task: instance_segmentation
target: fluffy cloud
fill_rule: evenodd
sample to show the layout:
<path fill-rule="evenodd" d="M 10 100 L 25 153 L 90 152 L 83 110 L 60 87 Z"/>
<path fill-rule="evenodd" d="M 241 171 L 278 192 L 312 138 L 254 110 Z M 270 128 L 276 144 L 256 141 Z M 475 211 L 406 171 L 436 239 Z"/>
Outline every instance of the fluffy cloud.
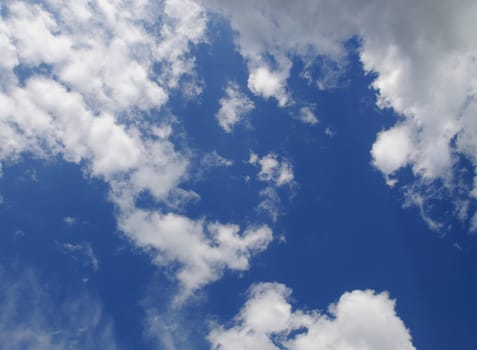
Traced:
<path fill-rule="evenodd" d="M 254 94 L 267 98 L 274 97 L 281 107 L 293 103 L 293 98 L 287 88 L 286 84 L 292 65 L 292 56 L 297 55 L 303 58 L 307 63 L 311 63 L 319 55 L 325 55 L 337 60 L 345 51 L 341 45 L 340 40 L 349 36 L 349 26 L 341 26 L 346 15 L 341 2 L 317 1 L 307 0 L 291 3 L 284 1 L 273 1 L 265 0 L 255 1 L 247 0 L 233 3 L 220 0 L 202 0 L 206 5 L 230 19 L 231 26 L 237 32 L 236 41 L 239 52 L 246 59 L 249 71 L 248 87 Z"/>
<path fill-rule="evenodd" d="M 214 350 L 230 350 L 253 349 L 275 350 L 284 349 L 303 350 L 312 349 L 317 350 L 334 349 L 338 350 L 353 349 L 359 350 L 404 349 L 415 350 L 408 330 L 395 311 L 395 302 L 385 293 L 378 294 L 370 290 L 362 291 L 358 290 L 346 293 L 341 296 L 337 303 L 329 305 L 328 314 L 323 314 L 317 311 L 311 311 L 293 310 L 289 300 L 292 291 L 282 284 L 274 283 L 262 283 L 253 286 L 249 292 L 248 300 L 234 319 L 232 326 L 227 328 L 216 324 L 209 333 L 208 338 Z"/>
<path fill-rule="evenodd" d="M 294 180 L 293 167 L 287 159 L 278 157 L 275 153 L 270 153 L 266 155 L 261 158 L 256 154 L 252 152 L 249 159 L 249 164 L 255 165 L 260 167 L 258 175 L 259 180 L 263 181 L 270 182 L 277 186 L 282 186 L 288 184 L 292 184 Z"/>
<path fill-rule="evenodd" d="M 137 245 L 147 248 L 158 264 L 163 265 L 173 263 L 179 264 L 177 278 L 182 286 L 181 293 L 177 296 L 175 301 L 179 303 L 186 299 L 197 289 L 204 285 L 220 278 L 225 268 L 240 271 L 249 269 L 250 259 L 253 254 L 264 250 L 273 239 L 272 230 L 267 226 L 249 226 L 240 233 L 240 227 L 236 225 L 213 222 L 208 223 L 203 220 L 193 220 L 184 216 L 170 213 L 165 215 L 145 210 L 135 209 L 130 212 L 124 213 L 119 217 L 119 226 Z"/>
<path fill-rule="evenodd" d="M 240 92 L 239 86 L 235 83 L 229 82 L 225 91 L 226 96 L 220 99 L 220 108 L 216 115 L 219 124 L 227 133 L 231 133 L 234 125 L 238 123 L 251 111 L 255 108 L 253 102 L 244 94 Z"/>
<path fill-rule="evenodd" d="M 277 100 L 278 104 L 283 107 L 287 104 L 289 98 L 285 89 L 285 83 L 288 77 L 287 70 L 281 71 L 271 71 L 267 66 L 261 66 L 251 72 L 248 81 L 248 87 L 253 93 L 266 99 L 273 97 Z"/>
<path fill-rule="evenodd" d="M 117 349 L 111 320 L 102 309 L 101 303 L 90 295 L 84 294 L 74 297 L 70 296 L 67 300 L 62 301 L 53 289 L 40 281 L 34 271 L 30 270 L 7 269 L 0 265 L 0 340 L 2 347 L 13 350 L 58 350 L 78 348 L 85 349 L 100 349 L 112 350 Z"/>
<path fill-rule="evenodd" d="M 111 186 L 110 198 L 116 207 L 119 225 L 133 242 L 148 250 L 154 251 L 154 259 L 158 264 L 179 263 L 177 277 L 184 290 L 183 295 L 189 295 L 197 288 L 220 277 L 224 269 L 245 270 L 253 253 L 263 250 L 271 240 L 271 230 L 264 226 L 247 228 L 240 234 L 236 225 L 208 224 L 166 211 L 197 195 L 179 188 L 180 182 L 187 177 L 189 164 L 188 151 L 179 152 L 172 141 L 174 119 L 163 109 L 171 93 L 177 90 L 198 91 L 194 69 L 194 58 L 190 53 L 191 47 L 205 41 L 207 17 L 203 8 L 192 0 L 138 1 L 72 1 L 47 0 L 43 3 L 32 1 L 8 1 L 2 4 L 2 16 L 0 22 L 0 47 L 2 51 L 0 89 L 0 161 L 17 161 L 26 153 L 38 158 L 62 157 L 81 166 L 87 175 L 103 179 Z M 136 199 L 144 192 L 150 193 L 155 201 L 164 205 L 164 210 L 146 213 L 136 207 Z M 93 258 L 92 251 L 86 246 L 66 245 L 62 248 L 67 252 Z M 193 249 L 186 248 L 190 241 Z M 225 125 L 232 125 L 230 119 Z"/>
<path fill-rule="evenodd" d="M 236 34 L 236 43 L 238 50 L 249 64 L 249 87 L 252 92 L 267 98 L 273 96 L 284 106 L 287 100 L 287 81 L 294 58 L 302 59 L 305 67 L 304 77 L 309 81 L 315 80 L 320 88 L 326 88 L 318 77 L 312 76 L 313 66 L 328 76 L 334 76 L 344 69 L 346 62 L 345 42 L 359 37 L 359 56 L 365 70 L 375 76 L 371 86 L 376 91 L 379 108 L 393 108 L 401 117 L 392 128 L 379 133 L 371 152 L 374 165 L 384 174 L 390 185 L 396 184 L 395 175 L 399 169 L 410 166 L 418 182 L 427 186 L 435 180 L 443 180 L 449 187 L 455 179 L 454 167 L 460 156 L 470 159 L 475 170 L 477 163 L 477 105 L 475 97 L 477 92 L 477 49 L 474 36 L 477 20 L 477 4 L 471 0 L 465 0 L 456 4 L 445 1 L 398 1 L 304 0 L 292 2 L 267 0 L 231 2 L 216 0 L 202 0 L 209 6 L 229 19 Z"/>

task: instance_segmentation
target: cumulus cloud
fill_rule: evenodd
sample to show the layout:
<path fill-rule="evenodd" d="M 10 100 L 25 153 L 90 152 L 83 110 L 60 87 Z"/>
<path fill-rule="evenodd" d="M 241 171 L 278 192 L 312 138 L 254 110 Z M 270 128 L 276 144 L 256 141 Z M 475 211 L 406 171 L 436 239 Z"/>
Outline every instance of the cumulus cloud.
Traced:
<path fill-rule="evenodd" d="M 342 26 L 342 22 L 346 15 L 342 10 L 343 6 L 340 2 L 318 1 L 308 0 L 291 3 L 265 0 L 255 1 L 248 0 L 233 3 L 220 0 L 202 0 L 208 7 L 230 19 L 231 26 L 237 32 L 236 41 L 238 50 L 246 60 L 249 72 L 248 87 L 254 94 L 267 98 L 275 98 L 280 106 L 285 106 L 293 103 L 293 98 L 287 87 L 287 82 L 292 64 L 292 56 L 296 55 L 302 57 L 306 63 L 310 63 L 319 55 L 328 56 L 335 60 L 344 55 L 344 50 L 340 43 L 340 39 L 347 37 L 349 26 Z"/>
<path fill-rule="evenodd" d="M 269 153 L 261 158 L 256 154 L 252 152 L 249 158 L 249 164 L 257 166 L 260 168 L 258 175 L 258 179 L 262 181 L 270 182 L 277 186 L 281 186 L 293 183 L 294 179 L 293 169 L 291 164 L 286 158 L 280 157 L 273 153 Z"/>
<path fill-rule="evenodd" d="M 261 66 L 251 72 L 248 81 L 248 87 L 253 93 L 266 99 L 273 97 L 277 100 L 279 106 L 285 106 L 289 99 L 288 95 L 285 88 L 285 83 L 289 73 L 285 70 L 286 73 L 278 71 L 271 71 L 267 66 Z"/>
<path fill-rule="evenodd" d="M 163 265 L 174 263 L 179 265 L 176 275 L 182 287 L 181 292 L 177 296 L 175 302 L 180 303 L 187 298 L 196 290 L 204 285 L 220 278 L 226 268 L 231 270 L 242 271 L 249 269 L 250 259 L 254 254 L 264 250 L 273 239 L 272 230 L 267 226 L 249 226 L 241 231 L 239 225 L 229 224 L 224 224 L 202 220 L 193 220 L 184 216 L 170 213 L 163 215 L 159 213 L 138 209 L 134 209 L 129 212 L 122 214 L 119 219 L 119 227 L 137 244 L 148 250 L 158 264 Z"/>
<path fill-rule="evenodd" d="M 159 264 L 174 262 L 180 265 L 177 276 L 187 295 L 197 288 L 217 279 L 225 268 L 246 270 L 252 253 L 265 249 L 271 238 L 271 231 L 266 227 L 247 228 L 240 234 L 237 226 L 207 223 L 167 212 L 167 208 L 173 208 L 197 195 L 178 187 L 188 174 L 189 158 L 187 150 L 178 151 L 172 140 L 173 122 L 164 108 L 172 91 L 199 91 L 201 84 L 194 71 L 195 60 L 190 51 L 193 46 L 205 41 L 207 17 L 203 7 L 192 0 L 138 1 L 67 1 L 48 0 L 41 3 L 34 1 L 8 1 L 3 4 L 0 25 L 0 47 L 2 51 L 0 89 L 0 161 L 20 161 L 25 153 L 38 158 L 62 157 L 67 161 L 79 164 L 87 175 L 103 179 L 110 187 L 110 200 L 115 204 L 120 226 L 132 241 L 155 252 L 154 259 Z M 136 198 L 147 191 L 156 202 L 164 204 L 164 211 L 146 213 L 136 208 Z M 84 245 L 67 244 L 62 248 L 69 253 L 89 258 L 93 267 L 97 266 L 91 249 Z M 184 248 L 189 244 L 189 238 L 197 250 Z M 187 257 L 181 252 L 188 250 Z"/>
<path fill-rule="evenodd" d="M 313 66 L 320 70 L 336 67 L 328 75 L 344 70 L 347 59 L 346 41 L 358 37 L 359 44 L 358 53 L 365 71 L 373 74 L 372 87 L 377 93 L 377 105 L 381 108 L 391 108 L 401 116 L 393 127 L 379 133 L 371 151 L 373 163 L 385 176 L 389 185 L 394 185 L 397 179 L 393 177 L 400 169 L 410 166 L 417 181 L 428 186 L 436 180 L 443 180 L 448 187 L 455 178 L 454 167 L 461 156 L 471 160 L 474 172 L 477 165 L 477 126 L 475 117 L 477 113 L 477 49 L 474 36 L 477 20 L 477 4 L 471 0 L 465 0 L 455 4 L 443 0 L 414 2 L 409 0 L 401 1 L 302 0 L 291 3 L 270 0 L 230 2 L 219 0 L 202 0 L 209 6 L 229 19 L 232 27 L 237 34 L 235 38 L 238 50 L 248 63 L 250 91 L 266 98 L 273 96 L 285 106 L 287 83 L 293 60 L 300 59 L 307 70 L 302 75 L 309 81 L 315 79 L 319 88 L 327 88 L 312 74 Z"/>
<path fill-rule="evenodd" d="M 415 350 L 408 330 L 401 319 L 395 313 L 395 301 L 390 299 L 387 293 L 376 293 L 370 290 L 360 290 L 344 293 L 336 303 L 330 305 L 326 314 L 316 311 L 293 310 L 290 300 L 291 290 L 282 284 L 274 283 L 262 283 L 252 286 L 249 292 L 248 299 L 229 327 L 218 325 L 213 326 L 208 336 L 213 350 L 231 350 L 252 349 L 275 350 L 284 349 L 303 350 L 312 349 L 317 350 L 334 349 L 338 350 L 353 349 L 359 350 L 404 349 Z"/>
<path fill-rule="evenodd" d="M 71 296 L 64 300 L 59 299 L 59 295 L 46 286 L 51 284 L 42 283 L 34 271 L 27 269 L 10 269 L 0 266 L 0 340 L 2 347 L 13 350 L 42 350 L 85 349 L 100 349 L 113 350 L 118 348 L 115 340 L 112 321 L 108 315 L 104 312 L 100 301 L 85 292 L 75 297 Z"/>
<path fill-rule="evenodd" d="M 238 123 L 251 111 L 255 108 L 254 104 L 245 94 L 240 91 L 238 84 L 229 81 L 225 91 L 225 96 L 219 100 L 220 108 L 216 115 L 219 124 L 227 133 L 231 133 L 234 125 Z"/>

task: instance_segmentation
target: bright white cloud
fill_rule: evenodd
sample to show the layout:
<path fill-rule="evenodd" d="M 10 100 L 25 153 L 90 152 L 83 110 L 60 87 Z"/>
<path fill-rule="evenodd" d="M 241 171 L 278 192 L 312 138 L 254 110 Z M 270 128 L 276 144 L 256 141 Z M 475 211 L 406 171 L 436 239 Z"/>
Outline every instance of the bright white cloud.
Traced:
<path fill-rule="evenodd" d="M 241 231 L 239 226 L 231 224 L 224 224 L 202 220 L 193 220 L 182 215 L 170 214 L 162 215 L 156 212 L 135 209 L 129 212 L 123 212 L 119 219 L 119 227 L 138 245 L 143 247 L 150 252 L 156 262 L 161 265 L 175 263 L 179 265 L 176 275 L 182 286 L 181 294 L 177 295 L 175 301 L 180 303 L 190 296 L 196 290 L 204 285 L 220 278 L 226 268 L 238 271 L 249 270 L 250 260 L 254 254 L 264 250 L 273 239 L 272 230 L 267 226 L 250 226 Z"/>
<path fill-rule="evenodd" d="M 219 100 L 220 108 L 216 115 L 219 124 L 227 133 L 231 133 L 234 125 L 238 123 L 251 111 L 255 108 L 254 103 L 244 94 L 240 91 L 239 86 L 235 83 L 229 82 L 225 91 L 225 96 Z"/>
<path fill-rule="evenodd" d="M 413 134 L 406 125 L 399 126 L 389 130 L 380 132 L 377 137 L 376 141 L 372 147 L 371 152 L 373 159 L 374 165 L 380 169 L 386 176 L 392 175 L 395 171 L 411 162 L 414 148 L 413 145 Z"/>
<path fill-rule="evenodd" d="M 278 104 L 282 107 L 286 105 L 289 99 L 285 87 L 285 82 L 289 75 L 282 72 L 271 71 L 268 67 L 261 66 L 251 72 L 248 81 L 248 87 L 253 93 L 266 99 L 273 97 L 277 100 Z"/>
<path fill-rule="evenodd" d="M 256 154 L 252 152 L 249 159 L 249 164 L 261 167 L 260 168 L 258 175 L 259 180 L 273 183 L 277 186 L 281 186 L 293 183 L 294 179 L 293 169 L 291 163 L 287 159 L 280 157 L 273 153 L 269 153 L 261 158 Z"/>
<path fill-rule="evenodd" d="M 234 319 L 233 324 L 227 328 L 217 324 L 211 329 L 208 338 L 213 350 L 239 350 L 252 349 L 275 350 L 283 349 L 298 350 L 324 350 L 328 349 L 343 350 L 351 349 L 362 350 L 380 350 L 384 349 L 395 350 L 415 350 L 408 330 L 395 311 L 395 301 L 390 299 L 387 293 L 376 293 L 370 290 L 348 292 L 342 295 L 336 304 L 330 304 L 327 315 L 316 311 L 293 310 L 289 300 L 292 291 L 282 284 L 274 283 L 260 283 L 252 287 L 249 292 L 248 300 Z"/>
<path fill-rule="evenodd" d="M 207 18 L 205 10 L 193 0 L 137 1 L 104 1 L 48 0 L 43 3 L 32 1 L 8 1 L 3 5 L 0 23 L 0 46 L 2 50 L 0 96 L 0 161 L 20 160 L 25 153 L 38 158 L 62 157 L 81 166 L 88 175 L 103 179 L 111 186 L 110 199 L 115 204 L 119 223 L 125 234 L 139 245 L 155 251 L 154 258 L 158 264 L 179 263 L 177 277 L 184 290 L 183 295 L 190 295 L 195 289 L 219 278 L 225 268 L 244 271 L 248 268 L 251 255 L 266 248 L 273 235 L 268 227 L 247 228 L 240 234 L 237 225 L 206 224 L 200 220 L 194 221 L 184 216 L 159 212 L 145 213 L 135 207 L 135 201 L 142 192 L 149 192 L 155 200 L 172 209 L 197 195 L 179 188 L 179 183 L 188 176 L 189 151 L 179 152 L 170 139 L 173 133 L 174 120 L 162 109 L 172 91 L 183 90 L 187 96 L 190 91 L 199 91 L 201 83 L 194 75 L 194 58 L 189 51 L 193 46 L 205 41 Z M 90 258 L 93 268 L 97 267 L 92 250 L 85 246 L 65 245 L 64 250 Z M 242 114 L 252 108 L 250 103 L 238 113 Z M 188 249 L 189 239 L 194 249 Z"/>
<path fill-rule="evenodd" d="M 410 166 L 419 184 L 422 179 L 427 186 L 435 180 L 445 180 L 447 187 L 455 177 L 454 166 L 460 155 L 470 159 L 475 170 L 477 166 L 477 99 L 477 47 L 473 33 L 477 30 L 477 4 L 472 0 L 465 0 L 455 4 L 444 0 L 415 2 L 410 0 L 401 1 L 303 0 L 291 2 L 266 0 L 231 2 L 219 0 L 202 0 L 210 7 L 227 17 L 236 33 L 235 39 L 238 50 L 248 63 L 249 73 L 249 87 L 252 92 L 267 98 L 273 96 L 284 104 L 287 81 L 294 58 L 304 61 L 305 71 L 302 75 L 309 81 L 316 79 L 319 86 L 326 89 L 318 77 L 313 77 L 311 68 L 316 67 L 327 75 L 342 71 L 346 63 L 345 43 L 352 38 L 359 38 L 359 56 L 365 71 L 376 75 L 371 85 L 376 90 L 379 108 L 389 107 L 402 116 L 395 126 L 380 133 L 372 149 L 373 163 L 386 177 L 390 185 L 395 184 L 394 174 L 403 167 Z"/>

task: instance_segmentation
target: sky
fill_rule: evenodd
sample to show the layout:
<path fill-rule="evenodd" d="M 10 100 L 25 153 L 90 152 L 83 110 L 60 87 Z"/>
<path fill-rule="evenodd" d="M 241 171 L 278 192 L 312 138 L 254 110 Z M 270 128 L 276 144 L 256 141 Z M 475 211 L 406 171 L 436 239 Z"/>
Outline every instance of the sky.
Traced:
<path fill-rule="evenodd" d="M 316 0 L 283 1 L 161 0 L 0 0 L 0 350 L 76 349 L 353 350 L 475 349 L 477 318 L 477 39 L 477 5 L 476 1 Z"/>

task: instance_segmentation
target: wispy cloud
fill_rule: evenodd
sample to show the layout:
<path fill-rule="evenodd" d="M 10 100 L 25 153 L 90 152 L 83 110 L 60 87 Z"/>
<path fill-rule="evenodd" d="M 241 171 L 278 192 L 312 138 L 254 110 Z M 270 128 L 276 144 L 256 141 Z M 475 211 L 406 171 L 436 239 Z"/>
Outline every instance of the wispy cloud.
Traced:
<path fill-rule="evenodd" d="M 117 346 L 114 335 L 112 321 L 104 312 L 100 302 L 85 291 L 81 291 L 77 296 L 71 296 L 66 300 L 60 300 L 56 294 L 51 282 L 45 284 L 32 269 L 6 268 L 0 265 L 0 342 L 3 348 L 11 350 L 61 350 L 75 348 L 90 350 L 99 348 L 107 350 L 116 350 Z"/>

